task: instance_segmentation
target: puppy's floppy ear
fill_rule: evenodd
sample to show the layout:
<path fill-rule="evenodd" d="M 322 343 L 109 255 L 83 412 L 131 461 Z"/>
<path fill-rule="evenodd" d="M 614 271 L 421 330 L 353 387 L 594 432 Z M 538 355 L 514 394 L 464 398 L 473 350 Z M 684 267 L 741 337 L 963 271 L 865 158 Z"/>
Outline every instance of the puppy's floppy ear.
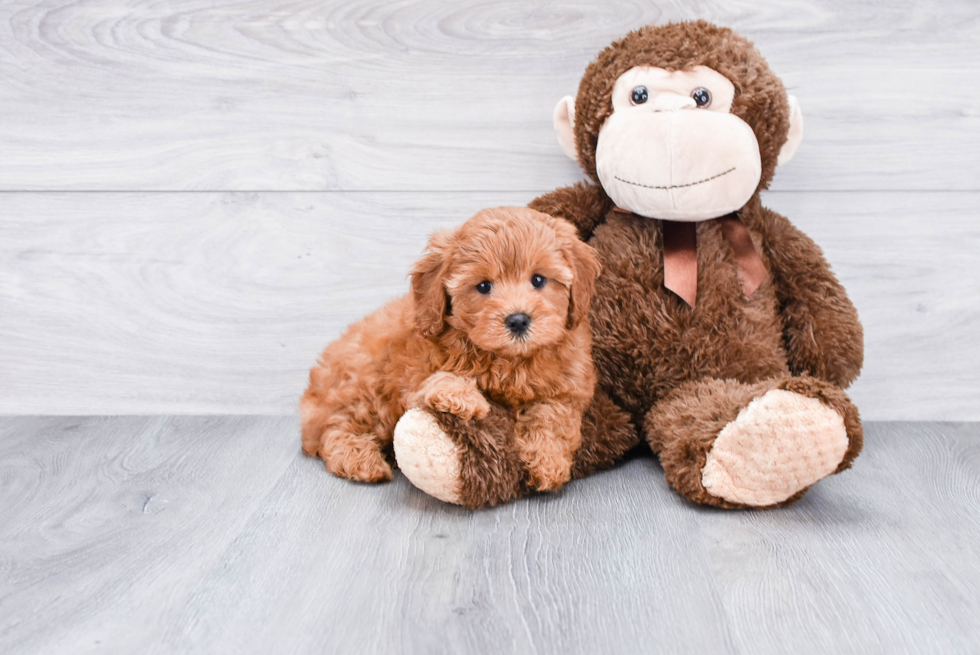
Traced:
<path fill-rule="evenodd" d="M 596 279 L 601 271 L 601 267 L 595 250 L 584 242 L 579 239 L 576 229 L 572 224 L 562 219 L 556 219 L 561 226 L 557 231 L 563 242 L 562 250 L 566 260 L 571 268 L 574 276 L 570 292 L 568 317 L 566 325 L 567 329 L 574 329 L 588 313 L 595 286 Z"/>
<path fill-rule="evenodd" d="M 445 323 L 445 317 L 449 311 L 449 300 L 444 281 L 445 276 L 449 268 L 451 255 L 452 233 L 444 231 L 435 233 L 430 237 L 425 254 L 415 264 L 410 273 L 416 323 L 417 327 L 424 336 L 431 337 L 441 333 Z"/>

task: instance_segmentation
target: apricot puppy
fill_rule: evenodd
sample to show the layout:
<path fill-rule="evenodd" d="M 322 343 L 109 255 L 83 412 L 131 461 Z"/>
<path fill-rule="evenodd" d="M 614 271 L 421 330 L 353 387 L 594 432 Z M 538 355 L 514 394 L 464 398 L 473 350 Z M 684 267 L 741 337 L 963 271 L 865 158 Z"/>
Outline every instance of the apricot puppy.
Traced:
<path fill-rule="evenodd" d="M 376 482 L 392 478 L 392 442 L 395 423 L 410 408 L 424 408 L 453 414 L 465 420 L 484 418 L 490 410 L 489 399 L 509 408 L 516 421 L 515 439 L 530 484 L 540 490 L 555 490 L 569 480 L 574 455 L 580 444 L 582 415 L 593 394 L 596 380 L 591 357 L 591 334 L 586 314 L 600 265 L 593 250 L 578 239 L 575 228 L 565 221 L 524 207 L 485 209 L 455 230 L 433 234 L 425 254 L 411 270 L 411 292 L 351 326 L 341 338 L 328 346 L 310 373 L 310 384 L 301 400 L 302 444 L 307 455 L 319 455 L 331 473 L 354 480 Z"/>

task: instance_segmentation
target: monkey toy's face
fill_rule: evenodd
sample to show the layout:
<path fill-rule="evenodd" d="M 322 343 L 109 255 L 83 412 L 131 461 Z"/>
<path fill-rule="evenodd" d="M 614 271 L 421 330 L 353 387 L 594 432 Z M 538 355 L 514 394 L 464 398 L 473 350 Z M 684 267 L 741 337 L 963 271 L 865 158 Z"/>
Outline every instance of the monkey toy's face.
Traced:
<path fill-rule="evenodd" d="M 605 191 L 619 207 L 647 217 L 680 221 L 699 221 L 720 217 L 742 208 L 758 188 L 762 169 L 759 145 L 751 126 L 730 111 L 736 94 L 733 82 L 707 66 L 675 71 L 649 66 L 637 66 L 620 75 L 614 85 L 611 99 L 613 111 L 599 130 L 595 153 L 596 172 Z M 555 123 L 563 149 L 574 157 L 574 101 L 569 97 L 561 101 L 555 111 Z M 791 123 L 788 140 L 780 153 L 779 164 L 791 158 L 802 134 L 802 119 L 794 98 L 790 98 Z"/>
<path fill-rule="evenodd" d="M 655 67 L 634 67 L 617 79 L 612 96 L 614 111 L 600 130 L 596 153 L 597 172 L 604 189 L 619 206 L 645 216 L 676 220 L 694 220 L 718 217 L 742 207 L 753 194 L 761 176 L 761 159 L 757 141 L 751 128 L 739 118 L 729 113 L 734 96 L 734 86 L 727 78 L 707 67 L 699 66 L 692 70 L 671 72 Z"/>

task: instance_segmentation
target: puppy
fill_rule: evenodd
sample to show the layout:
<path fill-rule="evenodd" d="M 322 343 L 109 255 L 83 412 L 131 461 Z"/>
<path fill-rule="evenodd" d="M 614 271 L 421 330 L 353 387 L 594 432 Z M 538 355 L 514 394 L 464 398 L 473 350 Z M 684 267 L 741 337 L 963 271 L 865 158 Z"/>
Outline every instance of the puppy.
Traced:
<path fill-rule="evenodd" d="M 465 420 L 482 419 L 490 412 L 489 399 L 508 407 L 516 421 L 515 441 L 531 485 L 540 490 L 555 490 L 569 480 L 573 459 L 580 443 L 582 415 L 593 394 L 596 379 L 591 358 L 591 334 L 586 315 L 600 264 L 592 248 L 579 240 L 572 224 L 527 208 L 485 209 L 453 231 L 433 234 L 424 255 L 411 270 L 411 292 L 351 326 L 341 338 L 328 346 L 310 373 L 310 384 L 300 402 L 303 450 L 309 455 L 319 455 L 330 472 L 353 480 L 375 482 L 391 479 L 393 428 L 404 412 L 416 407 L 451 413 Z"/>

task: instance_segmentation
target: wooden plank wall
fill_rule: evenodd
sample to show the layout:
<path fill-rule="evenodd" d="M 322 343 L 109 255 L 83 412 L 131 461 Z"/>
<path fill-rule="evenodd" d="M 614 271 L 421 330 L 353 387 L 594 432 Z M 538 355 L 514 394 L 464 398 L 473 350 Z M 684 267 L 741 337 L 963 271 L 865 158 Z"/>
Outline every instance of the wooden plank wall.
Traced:
<path fill-rule="evenodd" d="M 559 97 L 574 92 L 586 63 L 610 41 L 643 24 L 699 17 L 734 27 L 755 41 L 804 108 L 806 131 L 798 156 L 780 172 L 765 202 L 790 217 L 819 242 L 855 300 L 866 328 L 867 367 L 852 392 L 866 419 L 980 420 L 980 263 L 980 6 L 973 0 L 703 2 L 589 1 L 322 2 L 315 0 L 243 0 L 163 2 L 144 0 L 7 0 L 0 10 L 0 414 L 292 413 L 316 353 L 347 324 L 406 288 L 405 273 L 433 228 L 459 223 L 484 205 L 518 204 L 583 176 L 559 151 L 551 126 L 551 110 Z"/>

